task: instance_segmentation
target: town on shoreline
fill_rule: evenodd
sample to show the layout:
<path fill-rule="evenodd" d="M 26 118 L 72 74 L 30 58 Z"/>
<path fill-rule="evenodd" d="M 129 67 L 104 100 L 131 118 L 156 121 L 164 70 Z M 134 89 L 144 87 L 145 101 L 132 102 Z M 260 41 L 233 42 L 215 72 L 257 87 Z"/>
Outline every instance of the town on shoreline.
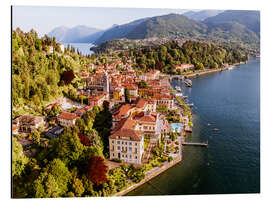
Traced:
<path fill-rule="evenodd" d="M 57 43 L 49 38 L 45 38 L 43 42 L 36 39 L 36 50 L 32 50 L 31 54 L 36 53 L 44 61 L 48 60 L 49 73 L 44 80 L 39 78 L 40 85 L 43 89 L 39 92 L 38 88 L 28 86 L 27 99 L 32 98 L 33 104 L 22 104 L 22 100 L 19 95 L 12 95 L 15 101 L 12 112 L 12 140 L 16 158 L 12 169 L 14 184 L 13 193 L 14 197 L 51 197 L 64 195 L 69 197 L 86 195 L 87 196 L 121 196 L 141 185 L 181 161 L 184 141 L 187 134 L 192 133 L 192 114 L 190 105 L 185 102 L 185 96 L 179 86 L 172 88 L 170 81 L 174 78 L 182 80 L 188 87 L 192 87 L 192 81 L 188 78 L 208 73 L 230 69 L 235 65 L 224 63 L 219 69 L 215 61 L 214 67 L 205 67 L 201 64 L 183 63 L 176 65 L 168 71 L 175 73 L 170 75 L 157 69 L 138 72 L 137 62 L 127 54 L 121 57 L 110 56 L 92 56 L 84 57 L 72 47 L 64 48 L 63 44 Z M 50 181 L 48 174 L 53 172 L 56 165 L 68 174 L 62 180 L 67 186 L 57 193 L 46 193 L 46 180 Z M 16 82 L 21 80 L 16 77 L 20 72 L 17 64 L 21 63 L 19 58 L 24 56 L 24 50 L 15 46 L 14 64 L 13 69 L 15 75 L 13 87 L 21 88 Z M 18 188 L 25 181 L 30 181 L 26 174 L 30 175 L 34 182 L 31 186 L 22 185 L 23 189 Z M 58 90 L 47 88 L 43 81 L 58 87 Z M 13 39 L 23 38 L 20 31 L 15 31 Z M 45 102 L 41 102 L 34 95 L 43 95 Z M 59 71 L 60 78 L 54 78 L 55 71 Z M 57 70 L 57 65 L 62 63 L 63 70 Z M 30 187 L 33 193 L 23 192 Z M 80 67 L 73 70 L 68 66 Z M 50 94 L 53 95 L 53 99 L 48 99 Z M 67 177 L 73 177 L 70 183 Z M 84 172 L 86 167 L 89 172 Z M 79 192 L 77 188 L 83 188 Z M 32 83 L 28 81 L 28 85 Z"/>

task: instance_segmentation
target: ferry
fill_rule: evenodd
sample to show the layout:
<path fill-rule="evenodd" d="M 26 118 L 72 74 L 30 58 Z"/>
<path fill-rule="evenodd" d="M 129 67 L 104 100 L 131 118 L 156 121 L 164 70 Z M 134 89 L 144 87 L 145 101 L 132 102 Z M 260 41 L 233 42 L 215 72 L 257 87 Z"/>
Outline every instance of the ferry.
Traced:
<path fill-rule="evenodd" d="M 183 82 L 185 83 L 187 87 L 192 87 L 192 81 L 189 79 L 187 79 Z"/>

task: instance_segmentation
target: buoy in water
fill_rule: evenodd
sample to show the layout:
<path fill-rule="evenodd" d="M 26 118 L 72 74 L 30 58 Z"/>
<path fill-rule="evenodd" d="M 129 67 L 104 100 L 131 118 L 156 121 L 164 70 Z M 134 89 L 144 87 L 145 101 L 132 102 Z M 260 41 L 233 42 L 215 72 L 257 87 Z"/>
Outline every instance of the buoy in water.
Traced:
<path fill-rule="evenodd" d="M 214 131 L 218 131 L 219 129 L 218 128 L 214 128 Z"/>
<path fill-rule="evenodd" d="M 206 125 L 210 126 L 212 124 L 209 123 Z"/>

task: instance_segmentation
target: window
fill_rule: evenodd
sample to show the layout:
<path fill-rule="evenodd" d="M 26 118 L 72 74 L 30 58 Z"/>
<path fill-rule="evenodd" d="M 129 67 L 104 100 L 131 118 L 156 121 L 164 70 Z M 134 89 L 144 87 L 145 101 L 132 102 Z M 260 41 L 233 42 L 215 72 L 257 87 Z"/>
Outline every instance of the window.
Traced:
<path fill-rule="evenodd" d="M 135 143 L 135 146 L 137 146 L 137 143 Z"/>
<path fill-rule="evenodd" d="M 122 154 L 123 159 L 124 157 L 124 155 Z"/>
<path fill-rule="evenodd" d="M 127 145 L 127 142 L 124 143 Z"/>
<path fill-rule="evenodd" d="M 132 157 L 132 155 L 130 155 L 130 160 Z"/>
<path fill-rule="evenodd" d="M 117 149 L 120 150 L 120 146 L 118 146 Z"/>
<path fill-rule="evenodd" d="M 117 141 L 117 144 L 120 144 L 120 141 Z"/>
<path fill-rule="evenodd" d="M 112 143 L 114 143 L 114 140 L 112 140 Z"/>
<path fill-rule="evenodd" d="M 129 151 L 131 152 L 132 151 L 132 147 L 129 147 Z"/>
<path fill-rule="evenodd" d="M 129 145 L 132 145 L 132 142 L 129 142 Z"/>
<path fill-rule="evenodd" d="M 135 156 L 135 159 L 137 159 L 137 156 Z"/>
<path fill-rule="evenodd" d="M 114 158 L 114 153 L 112 155 Z"/>
<path fill-rule="evenodd" d="M 137 148 L 135 148 L 135 153 L 137 153 Z"/>

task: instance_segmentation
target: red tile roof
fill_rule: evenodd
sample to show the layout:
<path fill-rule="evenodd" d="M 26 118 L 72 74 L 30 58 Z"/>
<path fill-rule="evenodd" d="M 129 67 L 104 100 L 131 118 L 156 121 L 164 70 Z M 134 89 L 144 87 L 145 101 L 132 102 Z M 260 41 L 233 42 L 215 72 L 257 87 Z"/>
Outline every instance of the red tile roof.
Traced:
<path fill-rule="evenodd" d="M 108 138 L 113 139 L 117 139 L 117 138 L 121 139 L 122 137 L 129 138 L 134 141 L 141 141 L 142 137 L 142 131 L 133 130 L 136 124 L 136 122 L 130 119 L 130 116 L 129 118 L 123 119 L 120 121 L 113 132 L 113 134 Z"/>
<path fill-rule="evenodd" d="M 114 118 L 117 119 L 121 119 L 123 115 L 126 115 L 127 114 L 129 110 L 133 108 L 130 104 L 126 104 L 122 106 L 115 112 L 114 113 Z"/>
<path fill-rule="evenodd" d="M 68 120 L 73 120 L 79 117 L 76 115 L 77 114 L 67 112 L 63 112 L 59 115 L 59 119 L 60 118 Z"/>
<path fill-rule="evenodd" d="M 138 108 L 142 108 L 147 104 L 147 100 L 146 99 L 140 98 L 137 103 L 136 106 Z"/>
<path fill-rule="evenodd" d="M 154 97 L 155 99 L 160 100 L 173 100 L 173 97 L 169 95 L 163 94 L 156 94 Z"/>
<path fill-rule="evenodd" d="M 134 120 L 136 120 L 142 122 L 156 122 L 156 114 L 150 113 L 152 114 L 147 115 L 143 112 L 141 112 L 139 113 L 134 116 L 133 115 Z"/>

